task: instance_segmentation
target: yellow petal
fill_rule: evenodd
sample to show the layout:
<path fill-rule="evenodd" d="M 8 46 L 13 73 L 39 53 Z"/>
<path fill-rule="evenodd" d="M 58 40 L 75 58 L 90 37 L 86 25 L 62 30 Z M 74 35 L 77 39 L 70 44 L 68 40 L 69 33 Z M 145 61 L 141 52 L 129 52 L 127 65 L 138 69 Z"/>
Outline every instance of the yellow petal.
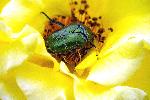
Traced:
<path fill-rule="evenodd" d="M 5 5 L 10 1 L 8 0 L 1 0 L 0 7 L 0 13 L 1 11 Z"/>
<path fill-rule="evenodd" d="M 94 2 L 91 0 L 87 1 L 91 4 L 89 12 L 92 16 L 96 15 L 97 16 L 102 15 L 104 18 L 103 22 L 104 26 L 112 26 L 115 30 L 113 34 L 108 39 L 103 49 L 102 50 L 98 60 L 97 60 L 95 56 L 95 52 L 88 56 L 90 59 L 94 57 L 92 60 L 86 59 L 83 61 L 87 63 L 83 63 L 78 66 L 82 66 L 75 69 L 83 69 L 87 68 L 86 64 L 90 67 L 94 65 L 87 79 L 106 85 L 114 85 L 123 83 L 127 84 L 143 89 L 150 94 L 149 82 L 150 84 L 149 75 L 149 70 L 143 70 L 145 69 L 149 69 L 148 66 L 150 64 L 148 60 L 150 58 L 149 53 L 150 44 L 149 41 L 149 24 L 144 24 L 149 22 L 149 20 L 145 21 L 145 14 L 149 13 L 150 8 L 149 5 L 149 0 L 139 1 L 134 0 L 132 1 L 127 0 L 125 1 L 113 0 L 115 1 L 107 0 L 103 0 Z M 71 82 L 65 78 L 60 75 L 55 73 L 54 71 L 50 71 L 50 76 L 55 76 L 52 78 L 44 78 L 49 75 L 44 73 L 49 69 L 45 68 L 42 72 L 42 76 L 40 73 L 42 68 L 39 67 L 49 66 L 53 66 L 54 62 L 49 55 L 45 52 L 44 43 L 38 38 L 36 43 L 38 47 L 32 46 L 36 48 L 35 49 L 31 56 L 27 57 L 27 61 L 21 65 L 21 67 L 28 66 L 32 66 L 31 69 L 26 67 L 22 70 L 19 66 L 16 73 L 14 70 L 10 76 L 16 74 L 17 84 L 29 99 L 28 92 L 32 91 L 36 91 L 36 93 L 31 92 L 31 98 L 34 99 L 39 95 L 42 99 L 48 95 L 52 96 L 56 99 L 65 99 L 63 90 L 54 87 L 56 86 L 64 88 L 68 91 L 69 89 L 65 87 L 66 83 L 61 81 Z M 7 6 L 3 9 L 2 14 L 3 21 L 8 25 L 13 28 L 13 31 L 19 31 L 27 23 L 31 25 L 41 32 L 43 29 L 44 23 L 46 19 L 43 15 L 41 18 L 40 11 L 48 12 L 49 16 L 60 14 L 66 15 L 69 14 L 68 3 L 64 2 L 66 1 L 59 2 L 59 0 L 50 0 L 50 2 L 47 0 L 44 1 L 40 0 L 33 1 L 31 0 L 22 0 L 18 1 L 10 1 Z M 99 89 L 105 90 L 106 88 L 100 85 L 96 86 L 95 84 L 86 82 L 88 83 L 83 82 L 82 84 L 79 83 L 75 88 L 77 98 L 82 98 L 82 93 L 86 97 L 85 93 L 89 93 L 91 99 L 98 92 L 102 90 Z M 32 44 L 25 41 L 29 39 L 23 39 L 23 43 L 28 46 Z M 54 80 L 58 78 L 57 82 L 52 83 L 48 80 Z M 33 66 L 37 67 L 37 72 L 33 71 Z M 61 80 L 56 76 L 59 76 L 67 80 Z M 98 91 L 92 90 L 94 85 Z M 66 93 L 69 95 L 73 93 L 71 89 L 71 93 Z M 66 73 L 69 72 L 66 70 L 62 70 Z M 19 37 L 17 41 L 18 41 L 23 37 Z M 45 94 L 40 94 L 39 90 L 40 91 Z M 69 99 L 74 98 L 71 95 Z M 16 45 L 13 40 L 11 40 L 16 46 L 17 42 Z M 50 83 L 50 87 L 46 85 Z M 54 94 L 50 92 L 53 90 Z M 50 63 L 47 62 L 51 59 Z M 63 11 L 59 10 L 63 8 Z M 140 18 L 136 17 L 140 15 Z M 123 22 L 119 21 L 123 19 Z M 130 33 L 134 33 L 131 36 Z M 30 40 L 32 36 L 29 36 Z M 26 90 L 26 87 L 30 87 Z M 17 44 L 18 49 L 20 48 Z M 21 74 L 25 71 L 26 73 Z M 94 62 L 97 61 L 97 64 Z M 18 67 L 20 64 L 17 64 Z M 109 98 L 109 95 L 106 96 Z M 4 40 L 2 43 L 4 44 Z M 29 76 L 27 75 L 29 72 Z M 53 95 L 56 94 L 56 96 Z"/>
<path fill-rule="evenodd" d="M 59 15 L 63 13 L 63 15 L 69 14 L 69 0 L 62 0 L 62 2 L 61 2 L 58 0 L 44 0 L 46 1 L 40 0 L 23 0 L 15 1 L 11 0 L 4 8 L 2 11 L 1 15 L 3 19 L 3 20 L 8 26 L 12 27 L 13 31 L 17 32 L 21 30 L 24 26 L 25 24 L 29 24 L 35 28 L 39 31 L 42 32 L 44 27 L 45 22 L 47 19 L 39 12 L 45 12 L 50 16 L 55 15 Z M 62 3 L 63 2 L 65 3 Z"/>
<path fill-rule="evenodd" d="M 112 38 L 108 40 L 109 42 L 108 48 L 104 47 L 104 48 L 106 48 L 101 51 L 105 51 L 109 49 L 110 45 L 111 44 L 115 43 L 120 37 L 124 37 L 123 36 L 122 32 L 120 36 L 120 30 L 122 31 L 129 30 L 126 28 L 129 28 L 133 23 L 132 24 L 134 18 L 138 20 L 136 21 L 141 21 L 141 18 L 143 18 L 149 14 L 150 7 L 149 6 L 150 3 L 149 0 L 145 0 L 141 2 L 136 0 L 129 1 L 129 0 L 124 1 L 114 0 L 113 1 L 109 0 L 96 0 L 94 3 L 93 0 L 88 0 L 88 5 L 89 3 L 90 7 L 88 11 L 89 12 L 91 16 L 102 16 L 102 23 L 104 28 L 108 27 L 112 27 L 114 30 L 114 32 L 110 33 L 109 32 L 108 38 L 109 36 L 109 35 L 118 34 Z M 89 67 L 93 66 L 96 62 L 97 61 L 96 52 L 92 52 L 84 59 L 83 60 L 76 68 L 78 74 L 83 75 L 85 71 L 86 70 L 88 69 L 89 71 Z M 127 23 L 124 20 L 124 23 L 122 23 L 119 22 L 122 20 L 123 20 L 126 19 Z M 129 18 L 128 20 L 128 17 L 133 17 L 133 19 Z M 136 17 L 138 16 L 142 17 L 140 18 Z M 137 23 L 134 22 L 136 25 Z M 115 32 L 118 31 L 119 29 L 119 32 Z M 121 23 L 117 24 L 115 23 Z M 142 24 L 140 23 L 138 23 L 138 24 Z M 125 31 L 124 34 L 126 34 Z M 122 28 L 123 27 L 125 28 Z M 107 30 L 106 31 L 107 33 Z"/>
<path fill-rule="evenodd" d="M 42 100 L 49 99 L 67 99 L 71 100 L 74 98 L 73 93 L 73 83 L 72 78 L 67 76 L 62 73 L 58 72 L 56 72 L 51 69 L 44 68 L 29 62 L 24 62 L 23 64 L 18 67 L 13 69 L 8 72 L 8 74 L 2 77 L 5 81 L 5 84 L 8 84 L 5 88 L 7 88 L 6 92 L 0 92 L 0 98 L 1 98 L 8 95 L 8 99 L 10 95 L 10 97 L 19 98 L 21 94 L 24 98 L 32 100 L 38 99 Z M 2 88 L 4 88 L 4 87 L 3 85 Z M 10 84 L 11 82 L 11 86 Z"/>
<path fill-rule="evenodd" d="M 4 77 L 6 78 L 3 77 L 3 80 L 1 77 L 0 82 L 0 98 L 3 100 L 12 100 L 10 99 L 17 100 L 21 100 L 19 99 L 23 100 L 26 100 L 26 98 L 22 92 L 18 87 L 15 80 L 14 81 L 13 77 L 6 77 L 8 78 Z"/>
<path fill-rule="evenodd" d="M 21 32 L 19 37 L 16 39 L 15 40 L 16 36 L 14 35 L 12 39 L 9 40 L 11 41 L 0 41 L 1 43 L 0 56 L 1 54 L 0 58 L 1 58 L 0 64 L 1 68 L 1 73 L 6 71 L 11 68 L 21 64 L 35 49 L 35 47 L 37 43 L 37 37 L 34 33 L 36 32 L 34 30 L 30 32 L 26 34 L 27 33 Z"/>
<path fill-rule="evenodd" d="M 88 77 L 88 80 L 91 80 L 99 83 L 105 85 L 114 85 L 124 83 L 128 84 L 128 79 L 133 84 L 131 85 L 144 90 L 149 94 L 150 92 L 149 84 L 150 82 L 149 75 L 150 77 L 150 72 L 149 68 L 150 62 L 147 60 L 150 59 L 150 53 L 149 49 L 150 45 L 150 33 L 149 35 L 150 29 L 150 24 L 148 23 L 150 20 L 148 16 L 150 15 L 143 17 L 131 16 L 133 17 L 128 17 L 116 24 L 119 28 L 115 32 L 115 34 L 109 37 L 106 43 L 99 56 L 99 60 L 100 59 L 96 65 L 94 65 Z M 126 26 L 128 25 L 129 27 Z"/>
<path fill-rule="evenodd" d="M 1 46 L 0 52 L 1 56 L 1 63 L 0 61 L 1 69 L 1 73 L 4 72 L 5 72 L 11 68 L 12 68 L 21 64 L 26 60 L 30 61 L 45 67 L 52 67 L 56 66 L 55 68 L 59 69 L 58 68 L 58 64 L 56 60 L 48 54 L 46 50 L 44 41 L 41 35 L 41 34 L 31 27 L 27 25 L 25 26 L 21 32 L 17 33 L 11 33 L 11 31 L 8 31 L 6 26 L 2 24 L 1 26 L 5 26 L 0 28 L 4 29 L 2 30 L 1 30 L 0 34 L 2 39 L 0 40 Z M 41 60 L 43 61 L 40 61 Z"/>
<path fill-rule="evenodd" d="M 109 90 L 110 88 L 111 87 L 106 87 L 102 85 L 97 84 L 90 81 L 80 80 L 75 80 L 74 87 L 75 99 L 78 100 L 97 100 L 99 98 L 100 99 L 101 94 L 105 91 Z"/>
<path fill-rule="evenodd" d="M 148 97 L 147 92 L 146 94 L 143 90 L 136 88 L 134 88 L 126 86 L 117 86 L 112 88 L 108 91 L 105 91 L 101 96 L 102 100 L 148 100 Z"/>
<path fill-rule="evenodd" d="M 108 27 L 112 26 L 112 28 L 114 24 L 119 21 L 126 17 L 134 15 L 140 15 L 149 14 L 150 8 L 149 3 L 150 5 L 150 1 L 148 0 L 139 1 L 135 0 L 126 0 L 122 1 L 118 0 L 95 0 L 93 3 L 93 0 L 88 0 L 88 2 L 90 5 L 89 11 L 90 15 L 95 16 L 102 16 L 102 21 L 104 26 L 108 26 Z"/>
<path fill-rule="evenodd" d="M 129 87 L 127 86 L 122 86 L 110 87 L 106 87 L 89 81 L 77 80 L 79 81 L 75 81 L 74 88 L 75 95 L 75 99 L 80 100 L 148 100 L 148 95 L 143 91 L 141 89 Z"/>
<path fill-rule="evenodd" d="M 70 74 L 70 72 L 66 65 L 62 60 L 60 63 L 60 69 L 63 73 L 68 74 Z"/>
<path fill-rule="evenodd" d="M 34 44 L 35 47 L 33 48 L 35 49 L 28 59 L 28 61 L 29 61 L 36 64 L 41 65 L 39 66 L 50 68 L 50 67 L 56 69 L 54 70 L 58 70 L 59 69 L 59 65 L 57 61 L 48 53 L 46 49 L 44 40 L 40 33 L 38 32 L 34 29 L 27 25 L 26 25 L 22 31 L 22 35 L 23 34 L 27 33 L 28 35 L 32 32 L 36 35 L 38 36 L 35 37 L 34 38 L 38 37 L 37 38 L 37 44 Z M 29 41 L 29 45 L 31 41 L 27 40 L 24 41 Z"/>
<path fill-rule="evenodd" d="M 82 61 L 82 62 L 77 65 L 75 69 L 78 70 L 83 70 L 87 68 L 92 66 L 92 65 L 96 63 L 97 59 L 96 53 L 98 53 L 94 50 L 93 50 L 89 51 L 89 52 L 86 56 Z M 85 65 L 86 65 L 86 66 L 85 67 Z"/>
<path fill-rule="evenodd" d="M 12 41 L 12 36 L 11 38 L 12 34 L 11 28 L 8 27 L 4 22 L 0 21 L 0 41 L 1 41 L 5 42 L 3 41 L 7 42 Z"/>
<path fill-rule="evenodd" d="M 55 72 L 54 70 L 50 69 L 50 67 L 54 67 L 55 65 L 56 60 L 49 55 L 46 50 L 43 38 L 42 37 L 39 32 L 38 32 L 30 26 L 26 25 L 21 32 L 17 33 L 11 33 L 7 32 L 6 27 L 4 24 L 2 28 L 3 29 L 1 34 L 2 38 L 8 38 L 7 41 L 5 39 L 0 41 L 2 43 L 0 51 L 1 51 L 1 72 L 4 72 L 3 73 L 7 71 L 8 72 L 0 76 L 1 91 L 0 94 L 1 98 L 5 99 L 6 98 L 12 98 L 17 100 L 21 98 L 22 100 L 28 98 L 28 99 L 32 99 L 34 100 L 38 98 L 45 99 L 45 98 L 58 99 L 74 98 L 72 92 L 70 95 L 71 88 L 72 82 L 72 78 L 68 78 L 68 76 L 64 75 L 63 74 L 59 72 Z M 9 33 L 9 37 L 7 33 Z M 67 83 L 62 83 L 65 82 Z M 66 90 L 65 88 L 66 85 Z M 42 92 L 43 94 L 40 93 Z"/>

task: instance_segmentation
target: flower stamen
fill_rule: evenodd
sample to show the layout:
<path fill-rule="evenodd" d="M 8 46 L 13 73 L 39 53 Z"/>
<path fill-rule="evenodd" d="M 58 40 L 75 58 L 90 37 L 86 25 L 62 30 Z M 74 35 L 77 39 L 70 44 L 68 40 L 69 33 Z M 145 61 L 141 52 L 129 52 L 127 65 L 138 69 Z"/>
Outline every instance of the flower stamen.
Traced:
<path fill-rule="evenodd" d="M 89 44 L 82 48 L 83 49 L 75 50 L 75 52 L 70 52 L 66 54 L 52 54 L 55 58 L 61 61 L 62 60 L 66 62 L 69 66 L 72 65 L 76 66 L 87 53 L 90 48 L 95 47 L 96 47 L 96 51 L 100 51 L 100 48 L 103 46 L 106 36 L 103 35 L 103 34 L 105 31 L 106 30 L 101 23 L 102 16 L 96 17 L 91 17 L 88 13 L 88 11 L 87 11 L 90 6 L 88 5 L 86 0 L 82 0 L 79 2 L 75 0 L 71 0 L 70 4 L 71 10 L 71 16 L 63 16 L 61 15 L 55 16 L 51 19 L 54 20 L 63 24 L 66 26 L 70 25 L 72 23 L 81 23 L 90 29 L 94 35 L 95 40 L 98 41 L 98 45 L 96 45 L 92 43 L 92 45 Z M 46 22 L 48 23 L 45 25 L 44 35 L 44 39 L 45 39 L 54 32 L 61 29 L 60 25 L 55 24 L 50 22 Z M 112 32 L 114 30 L 111 27 L 107 29 Z"/>

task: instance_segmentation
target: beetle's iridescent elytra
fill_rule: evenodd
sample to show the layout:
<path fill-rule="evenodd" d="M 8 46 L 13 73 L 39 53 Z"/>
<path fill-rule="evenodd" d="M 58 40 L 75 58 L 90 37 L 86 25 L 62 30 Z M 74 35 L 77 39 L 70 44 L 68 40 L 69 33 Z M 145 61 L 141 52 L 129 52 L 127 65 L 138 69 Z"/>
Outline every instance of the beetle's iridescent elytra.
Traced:
<path fill-rule="evenodd" d="M 65 54 L 69 52 L 72 52 L 76 50 L 76 49 L 80 49 L 82 48 L 89 43 L 89 44 L 91 43 L 92 45 L 94 38 L 94 36 L 90 29 L 89 29 L 85 26 L 81 25 L 83 24 L 78 23 L 74 23 L 69 25 L 65 27 L 64 27 L 60 30 L 56 31 L 49 36 L 47 38 L 45 41 L 46 46 L 48 51 L 52 53 Z"/>
<path fill-rule="evenodd" d="M 45 15 L 49 20 L 46 24 L 44 30 L 43 35 L 45 42 L 46 47 L 48 52 L 59 61 L 63 60 L 64 62 L 70 66 L 71 65 L 76 66 L 88 52 L 90 48 L 94 47 L 95 48 L 101 48 L 104 42 L 106 36 L 102 34 L 106 31 L 101 23 L 101 16 L 96 17 L 92 17 L 88 14 L 87 10 L 89 7 L 89 6 L 86 0 L 81 0 L 81 2 L 79 2 L 75 0 L 71 0 L 71 4 L 70 2 L 71 8 L 71 16 L 63 16 L 59 15 L 55 16 L 52 18 L 48 17 L 48 16 L 46 13 L 42 12 L 41 13 Z M 94 42 L 95 40 L 98 41 L 98 47 Z M 78 4 L 82 5 L 78 8 Z"/>
<path fill-rule="evenodd" d="M 83 55 L 86 54 L 87 50 L 93 46 L 94 46 L 93 42 L 94 38 L 94 35 L 90 29 L 81 23 L 77 22 L 76 23 L 72 23 L 66 26 L 62 23 L 52 19 L 45 13 L 44 12 L 40 12 L 43 14 L 49 19 L 50 23 L 53 23 L 58 25 L 62 28 L 60 29 L 55 31 L 45 38 L 45 44 L 48 52 L 52 54 L 54 56 L 59 56 L 61 59 L 60 55 L 62 56 L 63 54 L 64 57 L 69 54 L 73 55 L 73 53 L 79 52 L 77 53 L 81 56 L 78 56 L 80 60 Z M 84 54 L 79 54 L 82 52 Z M 78 61 L 74 61 L 77 62 L 79 62 Z"/>

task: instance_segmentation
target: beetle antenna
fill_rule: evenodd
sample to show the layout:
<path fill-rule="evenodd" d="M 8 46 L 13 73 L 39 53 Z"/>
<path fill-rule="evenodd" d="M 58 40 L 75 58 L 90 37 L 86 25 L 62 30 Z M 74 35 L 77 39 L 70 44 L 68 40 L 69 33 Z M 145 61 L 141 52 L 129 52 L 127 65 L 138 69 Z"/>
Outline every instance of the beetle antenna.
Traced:
<path fill-rule="evenodd" d="M 66 26 L 62 23 L 50 18 L 46 13 L 42 12 L 41 13 L 43 14 L 49 19 L 51 23 L 54 23 L 62 27 Z"/>

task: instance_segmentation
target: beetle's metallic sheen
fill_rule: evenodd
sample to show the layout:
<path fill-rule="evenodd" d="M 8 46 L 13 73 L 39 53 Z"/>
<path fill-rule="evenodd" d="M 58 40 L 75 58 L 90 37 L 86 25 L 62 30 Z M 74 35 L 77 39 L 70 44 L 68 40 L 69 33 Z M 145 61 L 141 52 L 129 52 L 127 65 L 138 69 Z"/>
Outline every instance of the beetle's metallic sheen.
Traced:
<path fill-rule="evenodd" d="M 65 54 L 69 52 L 72 52 L 77 49 L 81 49 L 85 46 L 86 46 L 87 43 L 93 44 L 94 36 L 90 29 L 83 25 L 84 24 L 78 23 L 73 23 L 69 25 L 57 31 L 56 31 L 50 35 L 49 35 L 45 41 L 45 44 L 47 48 L 48 52 L 56 54 Z"/>

